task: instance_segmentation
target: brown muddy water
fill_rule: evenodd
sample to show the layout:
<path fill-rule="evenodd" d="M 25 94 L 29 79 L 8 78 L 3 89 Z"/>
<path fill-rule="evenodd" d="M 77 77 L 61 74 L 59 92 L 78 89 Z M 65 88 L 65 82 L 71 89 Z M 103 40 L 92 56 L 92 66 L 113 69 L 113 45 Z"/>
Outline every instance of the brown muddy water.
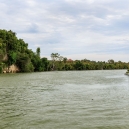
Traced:
<path fill-rule="evenodd" d="M 129 76 L 123 75 L 127 70 L 102 70 L 98 71 L 78 71 L 56 72 L 27 73 L 23 74 L 1 74 L 0 77 L 0 129 L 129 129 Z"/>

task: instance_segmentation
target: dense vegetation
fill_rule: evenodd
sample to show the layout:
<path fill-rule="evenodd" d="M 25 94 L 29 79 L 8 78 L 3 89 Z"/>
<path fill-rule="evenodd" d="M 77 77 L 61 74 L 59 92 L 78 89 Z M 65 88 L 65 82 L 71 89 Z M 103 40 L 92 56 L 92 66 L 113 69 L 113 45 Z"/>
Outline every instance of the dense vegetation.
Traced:
<path fill-rule="evenodd" d="M 24 40 L 23 39 L 19 39 L 16 37 L 16 33 L 12 32 L 11 30 L 9 31 L 4 30 L 0 30 L 0 73 L 2 68 L 8 67 L 13 64 L 17 65 L 21 72 L 27 72 L 38 71 L 42 71 L 46 70 L 46 69 L 48 62 L 46 58 L 40 58 L 40 48 L 37 48 L 36 52 L 35 53 L 30 49 L 28 49 L 28 44 L 24 42 Z"/>
<path fill-rule="evenodd" d="M 24 40 L 23 39 L 19 39 L 16 37 L 16 33 L 10 30 L 11 31 L 4 30 L 0 30 L 0 73 L 6 67 L 8 67 L 14 64 L 20 69 L 20 72 L 24 72 L 43 71 L 64 70 L 93 70 L 112 69 L 128 69 L 129 67 L 129 63 L 122 62 L 120 61 L 116 62 L 113 60 L 112 59 L 107 62 L 98 61 L 98 62 L 85 59 L 81 60 L 76 60 L 74 61 L 65 57 L 60 56 L 58 53 L 52 53 L 51 56 L 51 60 L 49 60 L 46 58 L 45 57 L 43 58 L 40 57 L 40 50 L 39 46 L 36 50 L 36 52 L 34 52 L 30 49 L 28 49 L 28 44 L 24 42 Z"/>
<path fill-rule="evenodd" d="M 129 63 L 121 62 L 122 61 L 114 62 L 114 60 L 110 59 L 112 60 L 108 60 L 108 62 L 104 62 L 100 61 L 96 62 L 97 61 L 91 61 L 86 59 L 80 60 L 76 60 L 74 61 L 70 59 L 64 58 L 57 53 L 53 53 L 51 54 L 53 65 L 53 70 L 104 70 L 108 69 L 106 70 L 115 69 L 127 69 L 129 67 Z M 54 55 L 54 58 L 53 56 Z"/>

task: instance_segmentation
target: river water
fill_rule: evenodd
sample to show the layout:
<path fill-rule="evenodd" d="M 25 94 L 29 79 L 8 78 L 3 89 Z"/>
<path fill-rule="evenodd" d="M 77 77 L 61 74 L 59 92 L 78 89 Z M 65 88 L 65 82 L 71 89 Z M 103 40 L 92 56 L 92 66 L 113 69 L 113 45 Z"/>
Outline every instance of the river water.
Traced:
<path fill-rule="evenodd" d="M 52 72 L 31 73 L 19 74 L 1 74 L 0 77 L 0 129 L 129 129 L 129 76 L 124 75 L 126 70 L 100 70 L 96 71 L 82 71 Z"/>

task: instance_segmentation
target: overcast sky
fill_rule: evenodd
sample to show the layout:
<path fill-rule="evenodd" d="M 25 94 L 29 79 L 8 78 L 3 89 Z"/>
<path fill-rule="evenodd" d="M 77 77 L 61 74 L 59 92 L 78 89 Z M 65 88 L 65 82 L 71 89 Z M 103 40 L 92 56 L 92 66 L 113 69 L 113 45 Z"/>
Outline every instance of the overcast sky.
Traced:
<path fill-rule="evenodd" d="M 24 39 L 25 42 L 29 44 L 29 48 L 36 52 L 36 48 L 39 47 L 41 48 L 41 56 L 50 58 L 50 53 L 58 53 L 63 56 L 69 58 L 74 59 L 84 59 L 84 58 L 92 60 L 101 61 L 106 61 L 109 59 L 113 59 L 118 62 L 119 60 L 129 62 L 129 0 L 0 0 L 0 29 L 12 30 L 17 33 L 17 37 Z"/>

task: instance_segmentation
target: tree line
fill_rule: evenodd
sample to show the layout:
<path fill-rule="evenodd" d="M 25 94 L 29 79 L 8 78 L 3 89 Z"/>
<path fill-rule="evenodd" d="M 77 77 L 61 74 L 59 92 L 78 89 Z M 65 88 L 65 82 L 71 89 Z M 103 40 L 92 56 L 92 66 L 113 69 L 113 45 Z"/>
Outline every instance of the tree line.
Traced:
<path fill-rule="evenodd" d="M 88 60 L 89 59 L 77 60 L 73 61 L 72 59 L 68 59 L 65 57 L 60 56 L 58 53 L 52 53 L 51 56 L 52 60 L 50 61 L 53 63 L 52 68 L 52 70 L 62 70 L 60 71 L 65 70 L 105 70 L 120 69 L 128 69 L 129 67 L 129 63 L 123 62 L 120 61 L 116 62 L 112 59 L 108 60 L 107 62 L 103 61 L 97 61 L 99 62 Z"/>
<path fill-rule="evenodd" d="M 53 53 L 49 56 L 51 56 L 51 60 L 49 60 L 45 57 L 41 58 L 40 55 L 41 51 L 39 46 L 34 53 L 29 47 L 28 49 L 28 43 L 27 43 L 22 39 L 18 39 L 15 32 L 14 32 L 10 30 L 9 31 L 0 29 L 0 71 L 1 73 L 3 69 L 7 67 L 8 68 L 13 64 L 14 64 L 19 68 L 20 72 L 27 72 L 46 71 L 53 71 L 58 70 L 58 71 L 77 70 L 97 70 L 116 69 L 128 69 L 129 67 L 129 63 L 119 61 L 117 62 L 111 59 L 106 62 L 102 61 L 97 61 L 99 62 L 88 60 L 89 59 L 78 60 L 66 59 L 68 58 L 64 57 L 57 53 Z"/>
<path fill-rule="evenodd" d="M 24 40 L 23 39 L 19 39 L 16 37 L 16 33 L 10 30 L 9 31 L 5 30 L 0 30 L 0 66 L 1 72 L 3 68 L 11 66 L 13 64 L 15 64 L 20 70 L 20 72 L 27 72 L 40 71 L 44 71 L 46 70 L 46 66 L 48 63 L 47 58 L 40 58 L 40 50 L 39 46 L 36 50 L 36 52 L 34 52 L 30 49 L 28 49 L 28 43 L 24 42 Z"/>

